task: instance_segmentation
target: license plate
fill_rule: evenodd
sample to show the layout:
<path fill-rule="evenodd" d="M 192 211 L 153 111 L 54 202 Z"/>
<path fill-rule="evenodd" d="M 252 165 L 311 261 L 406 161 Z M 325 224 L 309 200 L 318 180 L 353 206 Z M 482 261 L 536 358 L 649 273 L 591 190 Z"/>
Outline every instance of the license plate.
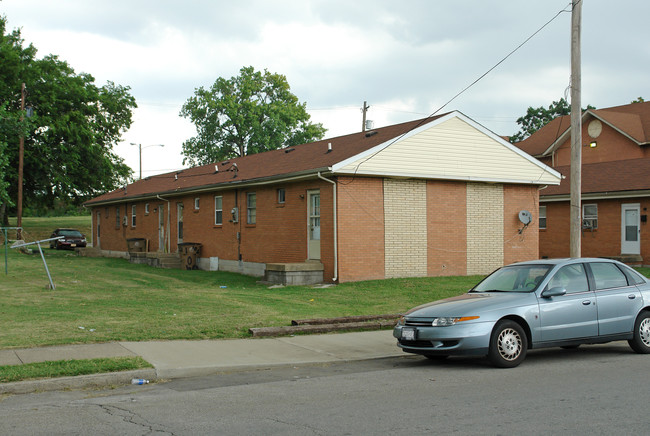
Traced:
<path fill-rule="evenodd" d="M 77 244 L 73 243 L 72 242 L 71 247 L 76 247 L 76 245 Z"/>
<path fill-rule="evenodd" d="M 416 331 L 417 330 L 408 328 L 403 328 L 401 337 L 403 340 L 407 340 L 414 341 L 416 338 Z"/>

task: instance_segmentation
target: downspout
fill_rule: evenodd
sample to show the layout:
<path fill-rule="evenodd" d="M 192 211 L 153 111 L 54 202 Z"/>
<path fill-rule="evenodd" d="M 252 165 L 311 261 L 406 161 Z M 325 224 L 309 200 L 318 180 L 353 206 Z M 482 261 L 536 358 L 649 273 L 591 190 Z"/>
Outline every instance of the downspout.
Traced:
<path fill-rule="evenodd" d="M 167 253 L 171 253 L 170 240 L 169 234 L 170 230 L 170 201 L 161 197 L 160 195 L 157 195 L 157 198 L 163 201 L 166 201 L 168 205 L 167 210 L 167 227 L 165 233 L 165 237 L 167 248 Z"/>
<path fill-rule="evenodd" d="M 338 279 L 338 256 L 337 247 L 338 243 L 337 238 L 337 195 L 336 182 L 328 179 L 322 176 L 320 172 L 318 172 L 318 178 L 327 182 L 331 183 L 333 186 L 333 219 L 334 255 L 334 276 L 332 279 L 335 283 Z"/>

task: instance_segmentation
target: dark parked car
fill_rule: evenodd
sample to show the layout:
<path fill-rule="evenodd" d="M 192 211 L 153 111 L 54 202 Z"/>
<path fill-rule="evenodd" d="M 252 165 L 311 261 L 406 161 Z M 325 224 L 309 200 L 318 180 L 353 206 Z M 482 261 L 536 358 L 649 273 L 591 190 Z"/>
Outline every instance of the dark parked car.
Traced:
<path fill-rule="evenodd" d="M 486 355 L 496 367 L 515 367 L 523 361 L 529 348 L 559 347 L 575 348 L 582 344 L 594 344 L 625 340 L 636 353 L 650 354 L 650 281 L 628 266 L 612 260 L 591 258 L 541 260 L 514 264 L 498 269 L 465 294 L 420 306 L 406 313 L 395 328 L 394 333 L 400 347 L 406 352 L 423 355 L 433 360 L 464 354 Z"/>
<path fill-rule="evenodd" d="M 76 247 L 86 247 L 87 244 L 85 236 L 79 231 L 75 229 L 60 228 L 55 230 L 49 238 L 53 238 L 63 236 L 63 239 L 54 240 L 50 241 L 50 248 L 63 249 L 72 249 Z"/>

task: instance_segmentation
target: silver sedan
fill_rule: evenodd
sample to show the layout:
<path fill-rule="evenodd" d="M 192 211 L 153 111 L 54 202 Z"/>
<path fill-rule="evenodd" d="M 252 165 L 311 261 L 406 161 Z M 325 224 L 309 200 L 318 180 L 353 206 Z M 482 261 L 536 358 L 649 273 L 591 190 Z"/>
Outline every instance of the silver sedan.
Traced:
<path fill-rule="evenodd" d="M 412 309 L 401 318 L 393 332 L 399 346 L 406 352 L 423 355 L 431 359 L 443 359 L 451 355 L 486 355 L 496 367 L 515 367 L 524 360 L 528 349 L 550 347 L 576 348 L 580 345 L 626 340 L 636 353 L 650 354 L 650 281 L 633 269 L 617 261 L 595 258 L 541 260 L 517 263 L 500 268 L 488 276 L 466 294 L 426 304 Z"/>

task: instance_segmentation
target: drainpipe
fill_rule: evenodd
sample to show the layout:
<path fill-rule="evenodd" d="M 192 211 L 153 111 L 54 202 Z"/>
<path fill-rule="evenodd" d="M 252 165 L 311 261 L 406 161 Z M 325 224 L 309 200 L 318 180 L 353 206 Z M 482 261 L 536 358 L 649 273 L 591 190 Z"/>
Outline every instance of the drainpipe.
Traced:
<path fill-rule="evenodd" d="M 333 221 L 334 243 L 334 276 L 332 279 L 335 283 L 338 279 L 338 260 L 337 243 L 338 245 L 337 236 L 337 195 L 336 182 L 328 179 L 322 176 L 320 172 L 318 172 L 318 178 L 327 182 L 331 183 L 333 186 Z"/>
<path fill-rule="evenodd" d="M 168 205 L 167 210 L 167 227 L 165 233 L 165 238 L 167 245 L 167 253 L 170 253 L 171 251 L 169 234 L 170 230 L 170 201 L 161 197 L 160 195 L 157 195 L 157 198 L 163 201 L 166 201 Z"/>

